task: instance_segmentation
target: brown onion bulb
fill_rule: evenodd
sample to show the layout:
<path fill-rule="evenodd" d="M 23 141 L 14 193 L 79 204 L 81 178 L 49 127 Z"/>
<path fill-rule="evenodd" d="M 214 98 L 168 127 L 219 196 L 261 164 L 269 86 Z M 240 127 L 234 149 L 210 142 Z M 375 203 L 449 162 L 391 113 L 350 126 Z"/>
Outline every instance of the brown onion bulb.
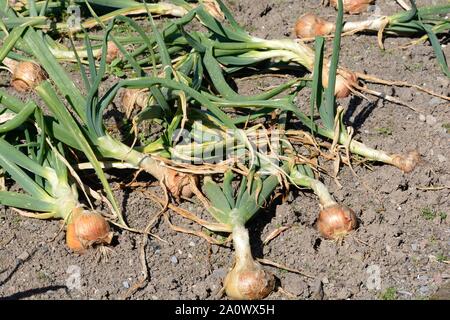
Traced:
<path fill-rule="evenodd" d="M 253 264 L 249 264 L 243 269 L 234 267 L 227 275 L 224 281 L 225 292 L 230 299 L 241 300 L 259 300 L 266 297 L 274 290 L 275 282 L 274 276 L 269 272 L 265 271 L 257 261 L 253 261 Z"/>
<path fill-rule="evenodd" d="M 297 19 L 294 30 L 297 38 L 313 38 L 317 36 L 327 35 L 334 31 L 335 27 L 333 23 L 327 21 L 311 13 L 307 13 Z"/>
<path fill-rule="evenodd" d="M 357 76 L 353 72 L 343 69 L 339 69 L 336 76 L 335 89 L 335 96 L 338 98 L 343 98 L 347 97 L 350 93 L 352 88 L 357 81 Z M 328 87 L 328 82 L 329 68 L 325 66 L 322 71 L 322 83 L 324 87 Z"/>
<path fill-rule="evenodd" d="M 111 63 L 114 60 L 119 57 L 121 53 L 119 49 L 114 42 L 110 41 L 109 41 L 107 45 L 107 49 L 106 60 L 107 63 Z"/>
<path fill-rule="evenodd" d="M 358 14 L 367 11 L 368 8 L 370 4 L 371 4 L 376 0 L 343 0 L 343 6 L 344 12 L 352 14 Z M 331 0 L 331 5 L 335 7 L 337 10 L 338 6 L 338 0 Z"/>
<path fill-rule="evenodd" d="M 67 226 L 66 241 L 67 246 L 72 250 L 76 252 L 82 252 L 96 244 L 110 244 L 112 240 L 113 234 L 110 230 L 109 224 L 101 214 L 84 210 L 81 208 L 74 208 L 72 215 L 71 220 Z"/>
<path fill-rule="evenodd" d="M 420 155 L 418 151 L 414 150 L 409 152 L 405 155 L 399 155 L 397 154 L 392 156 L 392 164 L 401 170 L 406 173 L 408 173 L 414 170 L 414 169 L 420 161 Z"/>
<path fill-rule="evenodd" d="M 262 299 L 269 295 L 274 290 L 275 284 L 275 279 L 273 274 L 264 270 L 260 263 L 254 260 L 251 253 L 249 239 L 248 231 L 244 226 L 238 225 L 232 228 L 233 242 L 235 250 L 236 260 L 235 264 L 224 280 L 224 286 L 227 296 L 232 299 L 245 300 L 257 300 Z"/>
<path fill-rule="evenodd" d="M 345 206 L 336 204 L 331 206 L 324 208 L 319 214 L 317 225 L 319 231 L 324 238 L 329 239 L 337 240 L 341 239 L 352 230 L 356 229 L 358 223 L 356 215 L 353 210 Z"/>
<path fill-rule="evenodd" d="M 23 62 L 18 62 L 13 70 L 11 84 L 17 91 L 24 92 L 33 89 L 46 79 L 46 75 L 43 69 L 37 64 L 33 62 L 25 61 L 21 61 Z"/>
<path fill-rule="evenodd" d="M 147 106 L 150 97 L 147 89 L 131 89 L 127 88 L 123 90 L 122 99 L 122 105 L 125 112 L 127 118 L 130 118 L 131 115 L 136 106 L 141 109 Z"/>
<path fill-rule="evenodd" d="M 191 184 L 191 178 L 193 178 L 196 185 L 198 182 L 198 177 L 194 175 L 191 175 L 168 168 L 167 171 L 165 184 L 169 191 L 174 197 L 178 199 L 181 197 L 190 198 L 194 196 L 193 188 Z"/>

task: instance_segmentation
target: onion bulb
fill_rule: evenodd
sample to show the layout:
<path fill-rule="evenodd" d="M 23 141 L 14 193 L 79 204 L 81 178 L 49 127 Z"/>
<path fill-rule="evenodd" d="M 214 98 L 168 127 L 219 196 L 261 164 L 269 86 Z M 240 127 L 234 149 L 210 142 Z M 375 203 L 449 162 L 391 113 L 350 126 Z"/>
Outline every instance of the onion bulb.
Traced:
<path fill-rule="evenodd" d="M 392 156 L 392 164 L 401 170 L 406 173 L 413 171 L 415 167 L 416 167 L 420 160 L 420 155 L 418 151 L 414 150 L 409 152 L 405 155 L 401 155 L 397 154 Z"/>
<path fill-rule="evenodd" d="M 358 14 L 367 11 L 369 5 L 373 3 L 375 1 L 373 0 L 343 0 L 343 6 L 344 12 L 352 14 Z M 338 6 L 338 0 L 331 0 L 331 5 L 335 7 L 337 10 Z"/>
<path fill-rule="evenodd" d="M 343 69 L 339 69 L 336 76 L 335 89 L 335 96 L 338 98 L 345 98 L 350 94 L 351 90 L 350 90 L 357 81 L 357 76 L 353 72 Z M 324 87 L 328 87 L 329 66 L 323 68 L 322 73 L 322 83 Z"/>
<path fill-rule="evenodd" d="M 73 210 L 71 219 L 67 226 L 66 241 L 67 246 L 72 250 L 76 252 L 82 252 L 96 244 L 110 244 L 112 239 L 113 234 L 110 230 L 109 224 L 101 214 L 84 210 L 78 207 Z"/>
<path fill-rule="evenodd" d="M 275 282 L 274 276 L 270 273 L 264 270 L 260 263 L 259 263 L 253 259 L 250 248 L 248 231 L 242 226 L 235 226 L 233 229 L 233 241 L 236 257 L 235 265 L 227 275 L 224 281 L 224 286 L 227 296 L 232 299 L 245 300 L 257 300 L 265 298 L 267 296 L 274 290 Z"/>
<path fill-rule="evenodd" d="M 4 58 L 6 59 L 2 62 L 6 65 L 11 69 L 12 73 L 11 85 L 18 91 L 23 92 L 33 89 L 46 79 L 46 75 L 43 69 L 37 64 L 33 62 L 27 61 L 15 61 L 10 59 Z"/>
<path fill-rule="evenodd" d="M 356 229 L 357 225 L 357 219 L 356 215 L 353 210 L 345 206 L 337 204 L 335 204 L 324 208 L 319 214 L 318 222 L 317 223 L 317 227 L 322 236 L 327 239 L 339 240 L 341 239 L 352 230 Z"/>
<path fill-rule="evenodd" d="M 168 168 L 165 178 L 165 184 L 171 194 L 177 199 L 181 197 L 190 198 L 194 196 L 193 188 L 191 184 L 191 178 L 194 179 L 194 183 L 198 184 L 198 177 L 194 175 L 191 175 Z"/>
<path fill-rule="evenodd" d="M 294 30 L 297 38 L 313 38 L 318 36 L 326 35 L 334 31 L 335 25 L 332 23 L 320 18 L 312 13 L 307 13 L 298 18 L 296 22 Z"/>
<path fill-rule="evenodd" d="M 110 41 L 107 45 L 107 49 L 106 62 L 109 63 L 110 63 L 118 57 L 119 57 L 121 52 L 120 51 L 118 47 L 117 47 L 115 43 Z"/>
<path fill-rule="evenodd" d="M 147 106 L 150 97 L 148 93 L 148 89 L 131 89 L 127 88 L 123 90 L 122 99 L 122 106 L 128 119 L 131 115 L 136 106 L 141 109 Z"/>

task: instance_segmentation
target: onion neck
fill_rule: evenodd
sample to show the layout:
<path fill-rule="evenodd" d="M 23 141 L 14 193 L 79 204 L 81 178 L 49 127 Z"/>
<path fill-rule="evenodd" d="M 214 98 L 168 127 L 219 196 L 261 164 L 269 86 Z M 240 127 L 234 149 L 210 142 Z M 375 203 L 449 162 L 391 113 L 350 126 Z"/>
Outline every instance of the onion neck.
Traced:
<path fill-rule="evenodd" d="M 125 162 L 142 169 L 150 174 L 158 180 L 162 180 L 165 176 L 167 169 L 159 164 L 157 161 L 145 154 L 135 150 L 124 144 L 116 140 L 107 134 L 97 139 L 97 143 L 101 152 L 103 156 L 113 158 Z"/>
<path fill-rule="evenodd" d="M 235 269 L 239 270 L 248 268 L 249 264 L 255 264 L 251 251 L 248 231 L 243 225 L 239 224 L 233 227 L 232 235 L 234 248 L 235 248 L 236 262 Z"/>
<path fill-rule="evenodd" d="M 290 177 L 294 183 L 300 186 L 311 188 L 316 195 L 318 196 L 321 206 L 324 208 L 330 207 L 336 205 L 337 203 L 329 192 L 326 186 L 320 181 L 303 174 L 302 174 L 297 170 L 292 170 Z"/>

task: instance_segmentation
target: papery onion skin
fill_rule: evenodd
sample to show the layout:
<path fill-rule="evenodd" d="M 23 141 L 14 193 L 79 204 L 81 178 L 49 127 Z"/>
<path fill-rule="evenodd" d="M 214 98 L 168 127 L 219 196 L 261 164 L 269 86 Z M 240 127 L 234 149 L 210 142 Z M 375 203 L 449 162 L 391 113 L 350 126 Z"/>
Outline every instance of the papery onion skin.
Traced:
<path fill-rule="evenodd" d="M 297 19 L 294 30 L 297 38 L 313 38 L 317 36 L 321 36 L 329 34 L 333 31 L 335 27 L 334 24 L 322 19 L 311 13 L 307 13 Z"/>
<path fill-rule="evenodd" d="M 350 232 L 357 228 L 358 222 L 356 215 L 353 210 L 343 205 L 336 204 L 325 208 L 319 213 L 318 223 L 317 221 L 317 227 L 322 236 L 327 239 L 337 240 L 341 239 Z"/>
<path fill-rule="evenodd" d="M 177 199 L 181 197 L 190 198 L 194 196 L 194 193 L 192 184 L 191 179 L 193 179 L 193 183 L 198 184 L 198 176 L 188 174 L 181 172 L 168 168 L 167 173 L 165 177 L 165 184 L 171 194 Z"/>
<path fill-rule="evenodd" d="M 224 280 L 225 291 L 228 297 L 235 300 L 259 300 L 266 297 L 274 290 L 275 284 L 274 276 L 269 272 L 266 271 L 256 262 L 259 266 L 256 266 L 250 270 L 242 271 L 231 271 Z"/>
<path fill-rule="evenodd" d="M 225 17 L 218 4 L 215 0 L 203 0 L 202 3 L 208 13 L 221 22 L 225 21 Z"/>
<path fill-rule="evenodd" d="M 66 233 L 66 244 L 68 248 L 75 252 L 84 252 L 86 249 L 76 235 L 75 229 L 75 225 L 73 223 L 69 223 L 67 226 Z"/>
<path fill-rule="evenodd" d="M 37 86 L 46 79 L 46 75 L 42 68 L 37 64 L 33 62 L 25 61 L 17 63 L 14 69 L 12 78 L 11 83 L 14 89 L 20 92 L 25 92 L 31 90 Z"/>
<path fill-rule="evenodd" d="M 225 292 L 229 298 L 237 300 L 259 300 L 265 298 L 274 290 L 275 284 L 275 279 L 273 274 L 264 270 L 260 263 L 253 259 L 250 248 L 248 232 L 244 227 L 239 225 L 234 227 L 232 232 L 236 258 L 235 264 L 232 269 L 227 275 L 224 281 Z"/>
<path fill-rule="evenodd" d="M 356 74 L 348 70 L 343 69 L 339 69 L 336 76 L 335 89 L 335 94 L 336 98 L 344 98 L 350 95 L 351 89 L 357 81 L 357 77 Z M 325 88 L 328 87 L 328 80 L 329 68 L 327 67 L 322 69 L 322 83 Z"/>
<path fill-rule="evenodd" d="M 393 155 L 392 158 L 392 164 L 397 167 L 401 170 L 406 173 L 412 172 L 420 161 L 420 155 L 418 151 L 417 150 L 413 150 L 404 155 Z"/>
<path fill-rule="evenodd" d="M 113 234 L 110 230 L 109 224 L 101 214 L 84 210 L 80 208 L 74 208 L 71 219 L 67 227 L 66 238 L 66 245 L 72 250 L 76 252 L 82 252 L 95 244 L 111 244 Z"/>
<path fill-rule="evenodd" d="M 370 5 L 376 1 L 374 0 L 343 0 L 343 6 L 344 12 L 352 14 L 358 14 L 364 12 L 366 12 L 369 6 Z M 338 6 L 338 0 L 331 0 L 331 5 L 335 7 L 337 10 Z"/>
<path fill-rule="evenodd" d="M 133 111 L 137 108 L 141 109 L 147 106 L 150 97 L 147 89 L 133 89 L 127 88 L 123 90 L 122 98 L 121 98 L 123 110 L 124 110 L 127 118 L 131 118 L 130 117 Z"/>
<path fill-rule="evenodd" d="M 111 63 L 114 60 L 119 57 L 121 53 L 119 49 L 116 45 L 115 43 L 110 41 L 107 45 L 107 50 L 106 61 L 107 63 Z"/>

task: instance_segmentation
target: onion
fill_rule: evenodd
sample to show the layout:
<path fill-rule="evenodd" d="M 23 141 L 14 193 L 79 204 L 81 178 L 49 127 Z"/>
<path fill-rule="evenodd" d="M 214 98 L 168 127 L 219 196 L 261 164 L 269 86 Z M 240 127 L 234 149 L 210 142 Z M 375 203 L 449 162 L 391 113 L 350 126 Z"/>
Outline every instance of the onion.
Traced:
<path fill-rule="evenodd" d="M 13 65 L 15 66 L 11 69 L 13 74 L 12 77 L 11 84 L 16 91 L 24 92 L 33 89 L 46 79 L 46 75 L 43 69 L 37 64 L 33 62 L 25 61 L 20 62 L 14 61 Z"/>
<path fill-rule="evenodd" d="M 343 6 L 344 12 L 352 14 L 358 14 L 367 11 L 368 8 L 370 4 L 371 4 L 376 0 L 343 0 Z M 338 1 L 336 0 L 331 0 L 331 5 L 335 7 L 337 9 L 338 5 Z"/>
<path fill-rule="evenodd" d="M 313 38 L 319 36 L 326 35 L 330 33 L 335 29 L 335 25 L 332 23 L 320 18 L 315 15 L 311 13 L 307 13 L 297 19 L 294 30 L 297 37 L 300 38 Z"/>
<path fill-rule="evenodd" d="M 113 234 L 110 230 L 109 224 L 101 214 L 84 210 L 78 207 L 73 210 L 71 220 L 67 226 L 66 241 L 67 246 L 72 250 L 76 252 L 82 252 L 96 244 L 110 244 L 112 239 Z"/>
<path fill-rule="evenodd" d="M 119 49 L 114 42 L 110 41 L 109 43 L 108 41 L 107 47 L 106 62 L 109 63 L 110 63 L 115 59 L 120 56 L 121 53 Z"/>
<path fill-rule="evenodd" d="M 351 90 L 350 90 L 357 81 L 357 76 L 353 72 L 343 69 L 339 69 L 336 76 L 335 89 L 335 96 L 338 98 L 345 98 L 350 94 Z M 328 82 L 329 66 L 323 68 L 322 73 L 322 83 L 324 87 L 328 87 Z"/>
<path fill-rule="evenodd" d="M 127 88 L 123 90 L 122 99 L 122 105 L 126 115 L 128 119 L 136 106 L 141 109 L 147 106 L 149 99 L 148 89 L 131 89 Z"/>
<path fill-rule="evenodd" d="M 187 174 L 168 168 L 165 177 L 165 184 L 169 191 L 174 197 L 178 199 L 182 196 L 182 197 L 189 198 L 193 197 L 194 193 L 192 189 L 191 178 L 193 178 L 195 183 L 198 184 L 198 177 L 194 175 Z"/>
<path fill-rule="evenodd" d="M 392 156 L 392 164 L 397 167 L 401 170 L 406 173 L 413 171 L 415 167 L 416 167 L 420 160 L 420 155 L 418 151 L 414 150 L 409 152 L 405 155 L 401 155 L 397 154 Z"/>
<path fill-rule="evenodd" d="M 235 226 L 233 229 L 233 243 L 235 248 L 236 260 L 234 267 L 232 269 L 227 275 L 224 281 L 224 286 L 227 296 L 232 299 L 247 300 L 257 300 L 262 299 L 269 295 L 273 290 L 275 285 L 275 281 L 274 277 L 271 273 L 264 271 L 263 266 L 253 259 L 250 248 L 248 231 L 242 226 Z"/>
<path fill-rule="evenodd" d="M 343 205 L 335 204 L 324 208 L 319 214 L 318 222 L 317 227 L 319 231 L 324 238 L 329 239 L 337 240 L 341 239 L 352 230 L 356 229 L 357 225 L 357 219 L 356 215 L 353 210 Z"/>

